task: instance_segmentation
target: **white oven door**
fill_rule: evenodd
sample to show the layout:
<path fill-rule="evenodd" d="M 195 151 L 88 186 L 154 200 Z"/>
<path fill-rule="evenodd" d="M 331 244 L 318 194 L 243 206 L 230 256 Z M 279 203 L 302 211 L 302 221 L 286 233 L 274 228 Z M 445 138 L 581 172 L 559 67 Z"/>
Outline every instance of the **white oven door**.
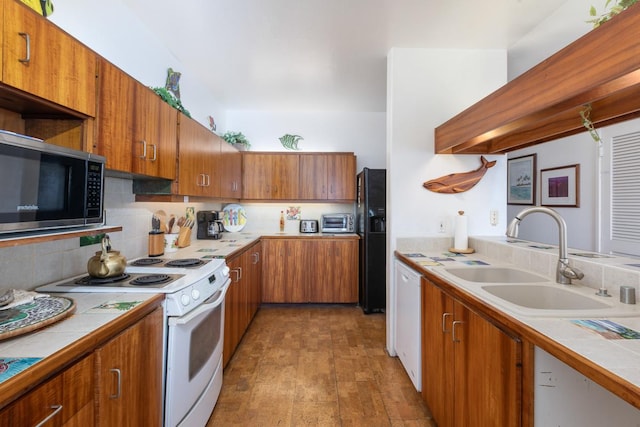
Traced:
<path fill-rule="evenodd" d="M 169 317 L 168 323 L 167 368 L 166 378 L 165 425 L 172 427 L 177 425 L 191 412 L 206 413 L 207 419 L 215 405 L 215 400 L 211 402 L 198 401 L 200 397 L 204 392 L 211 381 L 222 358 L 224 322 L 224 297 L 231 282 L 229 279 L 219 291 L 196 308 L 182 317 Z M 196 403 L 210 405 L 210 409 L 200 408 L 194 408 Z M 220 376 L 223 370 L 218 369 Z M 206 418 L 202 424 L 206 423 Z"/>

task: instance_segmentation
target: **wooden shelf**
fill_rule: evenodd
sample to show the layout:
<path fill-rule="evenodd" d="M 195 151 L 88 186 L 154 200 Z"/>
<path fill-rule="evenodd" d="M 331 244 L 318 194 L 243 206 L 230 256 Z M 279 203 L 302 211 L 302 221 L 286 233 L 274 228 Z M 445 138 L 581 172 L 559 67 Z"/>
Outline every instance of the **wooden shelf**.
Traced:
<path fill-rule="evenodd" d="M 637 35 L 637 30 L 640 26 L 640 6 L 635 5 L 590 32 L 435 129 L 435 153 L 440 154 L 494 154 L 503 153 L 586 131 L 582 124 L 579 112 L 589 103 L 592 107 L 591 118 L 596 128 L 631 119 L 640 116 L 640 39 Z"/>
<path fill-rule="evenodd" d="M 12 247 L 25 245 L 66 239 L 85 236 L 91 236 L 104 233 L 123 231 L 121 226 L 107 226 L 103 227 L 69 231 L 60 231 L 47 233 L 39 232 L 38 234 L 32 233 L 27 233 L 19 235 L 12 235 L 9 237 L 0 237 L 0 248 L 7 247 Z"/>

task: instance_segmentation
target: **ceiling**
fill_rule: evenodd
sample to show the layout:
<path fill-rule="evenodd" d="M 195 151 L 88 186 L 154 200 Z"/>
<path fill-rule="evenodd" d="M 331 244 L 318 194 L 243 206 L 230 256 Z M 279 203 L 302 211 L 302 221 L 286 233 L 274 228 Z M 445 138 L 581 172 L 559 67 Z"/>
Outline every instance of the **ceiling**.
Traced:
<path fill-rule="evenodd" d="M 386 57 L 391 47 L 414 48 L 436 48 L 507 49 L 560 6 L 565 0 L 253 0 L 127 0 L 126 4 L 168 48 L 182 64 L 181 72 L 195 74 L 207 87 L 219 103 L 229 110 L 282 110 L 382 112 L 386 110 Z"/>

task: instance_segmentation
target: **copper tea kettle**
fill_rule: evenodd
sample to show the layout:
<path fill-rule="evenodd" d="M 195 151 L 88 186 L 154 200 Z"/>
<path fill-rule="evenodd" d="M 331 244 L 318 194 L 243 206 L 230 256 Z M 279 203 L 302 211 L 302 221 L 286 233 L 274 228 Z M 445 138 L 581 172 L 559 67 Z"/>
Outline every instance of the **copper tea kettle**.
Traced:
<path fill-rule="evenodd" d="M 126 258 L 119 253 L 121 252 L 111 250 L 111 244 L 109 236 L 105 235 L 101 241 L 102 250 L 95 253 L 95 256 L 90 258 L 87 265 L 87 269 L 90 276 L 100 278 L 114 277 L 124 273 L 126 265 Z"/>

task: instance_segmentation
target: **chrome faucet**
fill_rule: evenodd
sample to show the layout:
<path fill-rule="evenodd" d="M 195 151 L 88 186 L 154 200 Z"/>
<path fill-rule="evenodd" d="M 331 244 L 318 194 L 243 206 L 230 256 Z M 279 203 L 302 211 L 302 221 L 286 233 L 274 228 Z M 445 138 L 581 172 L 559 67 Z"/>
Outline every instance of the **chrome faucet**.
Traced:
<path fill-rule="evenodd" d="M 585 275 L 578 269 L 569 265 L 567 254 L 567 238 L 566 223 L 559 213 L 552 209 L 538 206 L 533 207 L 526 208 L 516 215 L 507 228 L 506 234 L 508 237 L 515 238 L 518 236 L 518 227 L 523 218 L 532 213 L 537 212 L 544 213 L 550 216 L 557 222 L 559 230 L 559 257 L 556 272 L 556 282 L 560 284 L 571 284 L 573 279 L 581 280 Z"/>

